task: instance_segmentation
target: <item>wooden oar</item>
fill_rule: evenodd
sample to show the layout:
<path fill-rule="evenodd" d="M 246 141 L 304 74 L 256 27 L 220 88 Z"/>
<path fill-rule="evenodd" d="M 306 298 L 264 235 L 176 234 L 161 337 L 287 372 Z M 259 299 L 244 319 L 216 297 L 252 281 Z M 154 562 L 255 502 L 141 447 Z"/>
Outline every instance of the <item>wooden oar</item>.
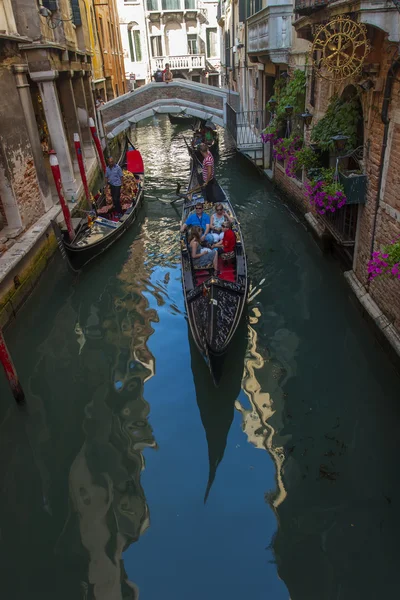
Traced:
<path fill-rule="evenodd" d="M 187 199 L 189 195 L 193 193 L 202 189 L 202 186 L 200 185 L 194 187 L 189 190 L 184 194 L 181 194 L 180 192 L 181 184 L 179 183 L 177 184 L 176 195 L 180 198 Z"/>

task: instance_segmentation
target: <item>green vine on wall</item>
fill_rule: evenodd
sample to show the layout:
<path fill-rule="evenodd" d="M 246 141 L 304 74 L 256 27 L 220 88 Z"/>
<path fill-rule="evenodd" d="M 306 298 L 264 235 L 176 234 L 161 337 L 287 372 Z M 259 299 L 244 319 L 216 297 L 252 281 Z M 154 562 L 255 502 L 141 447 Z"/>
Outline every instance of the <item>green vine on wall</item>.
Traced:
<path fill-rule="evenodd" d="M 304 110 L 305 106 L 306 84 L 306 75 L 304 71 L 296 69 L 290 79 L 286 80 L 282 78 L 277 79 L 274 85 L 275 99 L 277 103 L 274 120 L 263 132 L 267 134 L 274 134 L 277 136 L 279 129 L 285 125 L 287 120 L 287 115 L 285 109 L 286 106 L 293 106 L 293 115 L 301 114 Z M 270 108 L 267 104 L 267 109 L 270 110 Z"/>
<path fill-rule="evenodd" d="M 346 149 L 353 149 L 357 147 L 358 130 L 362 116 L 361 116 L 359 100 L 357 96 L 350 99 L 345 99 L 334 95 L 331 99 L 329 105 L 325 114 L 313 128 L 311 135 L 311 140 L 316 143 L 323 150 L 333 150 L 334 146 L 333 137 L 339 134 L 350 137 L 346 144 Z"/>

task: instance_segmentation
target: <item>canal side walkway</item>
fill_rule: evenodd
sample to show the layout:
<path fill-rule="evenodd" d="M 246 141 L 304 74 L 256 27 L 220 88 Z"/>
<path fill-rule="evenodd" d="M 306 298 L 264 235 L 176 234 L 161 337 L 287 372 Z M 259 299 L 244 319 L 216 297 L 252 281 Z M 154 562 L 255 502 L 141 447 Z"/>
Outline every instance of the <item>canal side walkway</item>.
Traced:
<path fill-rule="evenodd" d="M 13 231 L 6 228 L 0 231 L 0 241 L 7 246 L 7 250 L 0 255 L 0 328 L 4 327 L 7 323 L 15 317 L 18 310 L 31 292 L 57 248 L 57 242 L 51 224 L 52 219 L 63 223 L 63 216 L 57 193 L 53 181 L 52 185 L 53 207 L 48 211 L 34 224 L 22 234 L 18 231 Z M 99 167 L 96 157 L 86 158 L 86 170 L 89 188 L 94 184 L 99 173 Z M 68 203 L 71 214 L 79 208 L 79 203 L 84 200 L 84 191 L 82 182 L 79 183 L 76 203 Z M 75 174 L 77 181 L 80 181 L 80 175 L 78 170 Z"/>

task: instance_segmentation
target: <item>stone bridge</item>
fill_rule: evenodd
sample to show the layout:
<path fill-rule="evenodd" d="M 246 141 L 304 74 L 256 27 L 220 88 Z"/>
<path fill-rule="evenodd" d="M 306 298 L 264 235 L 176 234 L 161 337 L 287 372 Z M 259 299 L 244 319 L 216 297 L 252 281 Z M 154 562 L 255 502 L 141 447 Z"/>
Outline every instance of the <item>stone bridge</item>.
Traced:
<path fill-rule="evenodd" d="M 210 119 L 215 123 L 224 127 L 227 125 L 227 103 L 236 111 L 240 111 L 240 98 L 239 93 L 181 79 L 177 79 L 170 83 L 150 83 L 133 91 L 108 102 L 100 108 L 105 136 L 111 139 L 134 124 L 142 120 L 155 115 L 165 113 L 177 114 L 183 111 L 188 115 L 204 119 Z"/>

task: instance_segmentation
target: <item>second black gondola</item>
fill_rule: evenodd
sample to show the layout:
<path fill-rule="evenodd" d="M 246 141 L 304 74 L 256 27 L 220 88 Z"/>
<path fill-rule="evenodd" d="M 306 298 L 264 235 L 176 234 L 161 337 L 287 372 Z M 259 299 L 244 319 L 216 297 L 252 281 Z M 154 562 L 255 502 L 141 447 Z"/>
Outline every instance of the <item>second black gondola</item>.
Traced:
<path fill-rule="evenodd" d="M 119 219 L 108 218 L 106 211 L 104 217 L 100 216 L 102 208 L 106 206 L 106 198 L 104 193 L 94 207 L 96 214 L 94 220 L 89 223 L 87 218 L 82 218 L 76 230 L 74 239 L 70 241 L 66 231 L 61 231 L 57 224 L 53 221 L 53 227 L 55 231 L 61 251 L 68 262 L 73 271 L 78 271 L 88 263 L 104 252 L 122 236 L 132 224 L 142 203 L 144 194 L 144 169 L 142 157 L 139 151 L 132 144 L 126 137 L 125 147 L 118 162 L 122 169 L 134 174 L 136 182 L 136 192 L 132 195 L 124 213 Z"/>

